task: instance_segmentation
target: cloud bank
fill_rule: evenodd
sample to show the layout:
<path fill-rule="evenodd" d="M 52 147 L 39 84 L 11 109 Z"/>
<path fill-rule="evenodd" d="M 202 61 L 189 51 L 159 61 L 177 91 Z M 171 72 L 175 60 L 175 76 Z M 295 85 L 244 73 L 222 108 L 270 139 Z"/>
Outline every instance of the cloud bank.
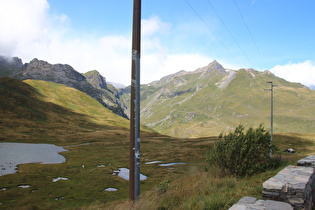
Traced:
<path fill-rule="evenodd" d="M 74 67 L 79 72 L 84 73 L 90 70 L 97 70 L 110 81 L 130 85 L 131 75 L 131 36 L 127 35 L 116 34 L 96 37 L 94 35 L 81 37 L 75 33 L 75 29 L 71 28 L 71 21 L 66 14 L 53 15 L 49 13 L 50 6 L 46 0 L 11 0 L 9 1 L 0 1 L 0 26 L 1 30 L 0 43 L 1 55 L 10 56 L 17 56 L 23 59 L 23 62 L 28 62 L 34 58 L 45 60 L 53 64 L 58 63 L 68 64 Z M 163 21 L 157 16 L 153 16 L 142 21 L 141 83 L 148 83 L 169 74 L 174 73 L 183 69 L 188 70 L 193 70 L 203 65 L 207 65 L 212 59 L 198 54 L 170 54 L 168 48 L 161 43 L 160 35 L 166 35 L 170 31 L 171 25 Z"/>
<path fill-rule="evenodd" d="M 271 69 L 270 70 L 271 72 L 277 76 L 285 79 L 288 81 L 301 83 L 309 87 L 315 86 L 315 67 L 312 61 L 309 60 L 302 63 L 290 63 L 286 65 L 278 65 Z"/>
<path fill-rule="evenodd" d="M 21 48 L 26 47 L 33 45 L 41 44 L 43 40 L 47 35 L 47 13 L 49 9 L 48 3 L 44 0 L 33 0 L 23 1 L 12 0 L 8 1 L 0 1 L 0 29 L 1 27 L 0 45 L 1 53 L 12 56 L 15 53 Z"/>
<path fill-rule="evenodd" d="M 71 19 L 65 14 L 52 14 L 50 11 L 50 6 L 47 0 L 0 0 L 0 26 L 1 30 L 0 39 L 0 54 L 6 56 L 17 56 L 23 59 L 23 62 L 28 62 L 34 58 L 41 59 L 53 64 L 57 63 L 68 64 L 72 66 L 81 73 L 84 73 L 91 70 L 98 70 L 109 81 L 126 85 L 130 85 L 131 71 L 131 33 L 125 34 L 97 35 L 90 33 L 82 35 L 73 28 L 71 24 Z M 175 36 L 182 36 L 185 32 L 178 33 L 178 26 L 173 26 L 169 23 L 162 21 L 158 16 L 154 15 L 149 18 L 142 20 L 141 59 L 141 83 L 144 84 L 157 80 L 164 76 L 177 72 L 181 70 L 191 71 L 208 64 L 213 60 L 216 59 L 226 68 L 235 69 L 241 68 L 229 64 L 223 61 L 218 58 L 211 58 L 203 54 L 186 52 L 179 50 L 169 49 L 167 43 L 180 38 Z M 315 86 L 315 69 L 314 65 L 310 60 L 303 63 L 289 64 L 282 66 L 278 65 L 271 70 L 274 74 L 287 80 L 293 82 L 299 82 L 308 86 Z"/>

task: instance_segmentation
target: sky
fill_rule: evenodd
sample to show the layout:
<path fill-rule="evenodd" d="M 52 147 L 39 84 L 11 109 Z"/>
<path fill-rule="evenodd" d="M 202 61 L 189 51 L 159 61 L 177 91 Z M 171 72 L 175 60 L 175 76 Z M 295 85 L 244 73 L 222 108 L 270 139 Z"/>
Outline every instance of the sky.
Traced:
<path fill-rule="evenodd" d="M 310 0 L 172 0 L 142 0 L 141 23 L 141 84 L 145 84 L 181 70 L 191 71 L 207 65 L 215 59 L 227 69 L 253 68 L 260 71 L 269 70 L 276 75 L 292 82 L 299 82 L 310 87 L 315 87 L 315 1 Z M 69 64 L 81 74 L 91 70 L 97 70 L 105 77 L 107 81 L 129 85 L 131 80 L 131 52 L 133 0 L 0 0 L 0 55 L 20 57 L 24 63 L 29 62 L 34 58 L 47 61 L 52 64 Z"/>

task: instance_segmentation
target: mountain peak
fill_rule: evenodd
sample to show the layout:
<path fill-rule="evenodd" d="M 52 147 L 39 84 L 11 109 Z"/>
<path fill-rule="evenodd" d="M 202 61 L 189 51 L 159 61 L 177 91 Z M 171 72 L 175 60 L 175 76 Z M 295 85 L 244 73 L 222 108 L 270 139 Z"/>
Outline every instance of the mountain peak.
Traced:
<path fill-rule="evenodd" d="M 214 70 L 218 70 L 220 72 L 226 72 L 225 68 L 219 63 L 215 60 L 214 60 L 206 66 L 204 67 L 199 68 L 194 72 L 204 72 L 208 73 Z"/>
<path fill-rule="evenodd" d="M 107 89 L 107 87 L 106 78 L 101 75 L 97 70 L 93 70 L 88 72 L 84 74 L 83 74 L 86 78 L 88 82 L 98 89 Z"/>
<path fill-rule="evenodd" d="M 225 70 L 222 65 L 215 60 L 208 65 L 208 70 L 210 70 L 217 69 L 217 70 L 225 72 Z"/>

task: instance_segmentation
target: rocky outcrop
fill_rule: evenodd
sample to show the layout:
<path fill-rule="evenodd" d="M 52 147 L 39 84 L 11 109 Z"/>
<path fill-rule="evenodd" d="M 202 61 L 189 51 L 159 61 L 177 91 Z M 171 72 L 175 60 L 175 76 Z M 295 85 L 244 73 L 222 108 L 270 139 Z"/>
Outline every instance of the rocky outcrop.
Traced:
<path fill-rule="evenodd" d="M 201 68 L 196 69 L 194 72 L 197 73 L 201 73 L 199 72 L 206 73 L 210 73 L 215 70 L 219 72 L 224 73 L 226 72 L 225 68 L 219 63 L 215 60 L 213 61 L 206 66 Z"/>
<path fill-rule="evenodd" d="M 23 64 L 21 59 L 17 57 L 10 57 L 0 56 L 0 76 L 9 76 L 13 74 L 22 70 L 22 68 Z"/>
<path fill-rule="evenodd" d="M 78 72 L 69 65 L 65 64 L 56 64 L 52 65 L 45 61 L 42 61 L 35 58 L 29 63 L 23 65 L 22 70 L 10 76 L 16 79 L 23 80 L 27 79 L 42 80 L 62 84 L 79 90 L 89 95 L 93 98 L 100 102 L 102 105 L 111 110 L 115 113 L 123 117 L 128 118 L 124 111 L 115 99 L 114 99 L 105 91 L 103 91 L 95 87 L 88 82 L 85 76 L 84 76 Z M 102 85 L 105 86 L 106 83 Z"/>
<path fill-rule="evenodd" d="M 94 70 L 92 71 L 90 71 L 84 74 L 85 77 L 89 83 L 98 89 L 108 89 L 107 87 L 106 78 L 101 75 L 98 71 Z"/>
<path fill-rule="evenodd" d="M 119 93 L 117 89 L 111 84 L 107 84 L 106 82 L 106 78 L 101 75 L 97 70 L 93 70 L 83 74 L 89 83 L 94 87 L 108 95 L 114 102 L 122 108 L 124 113 L 128 116 L 129 116 L 127 112 L 127 108 L 123 101 L 120 100 Z"/>

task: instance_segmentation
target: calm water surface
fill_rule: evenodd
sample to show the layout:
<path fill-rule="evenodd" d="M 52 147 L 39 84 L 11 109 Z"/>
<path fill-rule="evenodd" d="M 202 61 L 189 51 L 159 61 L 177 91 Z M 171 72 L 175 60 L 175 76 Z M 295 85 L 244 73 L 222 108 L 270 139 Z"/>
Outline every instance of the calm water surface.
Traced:
<path fill-rule="evenodd" d="M 17 165 L 21 164 L 32 163 L 53 164 L 58 163 L 62 163 L 66 161 L 65 157 L 57 153 L 68 151 L 62 147 L 51 144 L 40 144 L 18 143 L 0 143 L 0 176 L 7 174 L 17 173 Z"/>

